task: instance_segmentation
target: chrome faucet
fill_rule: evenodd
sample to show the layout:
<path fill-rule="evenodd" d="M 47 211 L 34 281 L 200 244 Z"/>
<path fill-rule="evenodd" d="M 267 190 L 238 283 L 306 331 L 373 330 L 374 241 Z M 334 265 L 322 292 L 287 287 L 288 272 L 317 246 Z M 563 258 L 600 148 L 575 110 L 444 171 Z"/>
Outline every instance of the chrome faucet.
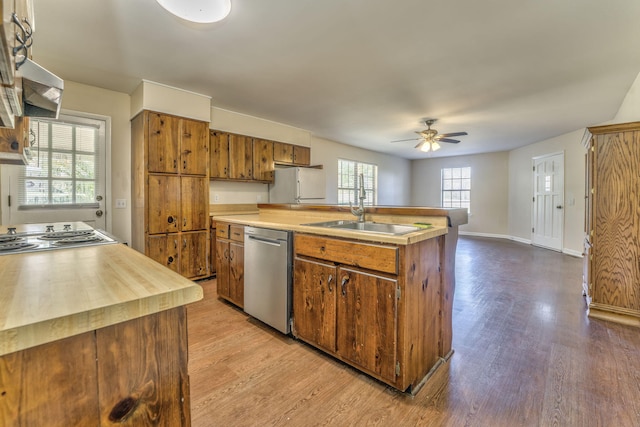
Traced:
<path fill-rule="evenodd" d="M 354 208 L 350 200 L 349 204 L 351 212 L 353 215 L 358 217 L 358 222 L 362 223 L 366 221 L 364 215 L 365 214 L 364 201 L 366 198 L 366 191 L 364 187 L 364 177 L 362 173 L 359 176 L 360 181 L 359 198 L 359 204 L 358 208 Z"/>

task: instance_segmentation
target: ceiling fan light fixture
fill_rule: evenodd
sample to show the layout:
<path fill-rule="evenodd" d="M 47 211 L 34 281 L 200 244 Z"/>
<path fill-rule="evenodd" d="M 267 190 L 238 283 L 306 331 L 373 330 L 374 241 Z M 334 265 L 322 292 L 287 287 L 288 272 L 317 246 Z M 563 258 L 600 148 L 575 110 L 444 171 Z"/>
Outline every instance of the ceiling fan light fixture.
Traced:
<path fill-rule="evenodd" d="M 196 23 L 212 23 L 220 21 L 227 17 L 231 9 L 231 0 L 191 0 L 187 1 L 183 0 L 156 0 L 159 5 L 169 12 L 182 19 Z"/>
<path fill-rule="evenodd" d="M 429 141 L 425 140 L 420 146 L 419 149 L 424 152 L 434 151 L 434 152 L 440 149 L 441 148 L 440 144 L 436 141 Z"/>

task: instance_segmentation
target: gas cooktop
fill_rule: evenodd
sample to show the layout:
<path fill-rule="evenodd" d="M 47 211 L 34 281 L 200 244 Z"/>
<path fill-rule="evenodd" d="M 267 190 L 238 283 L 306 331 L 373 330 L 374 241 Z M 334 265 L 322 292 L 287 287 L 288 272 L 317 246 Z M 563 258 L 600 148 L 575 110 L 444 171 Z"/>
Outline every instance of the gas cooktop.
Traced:
<path fill-rule="evenodd" d="M 70 224 L 63 224 L 57 232 L 54 225 L 45 225 L 40 232 L 36 227 L 30 226 L 27 231 L 17 232 L 18 227 L 8 227 L 6 233 L 0 235 L 0 255 L 49 250 L 68 248 L 74 248 L 95 245 L 118 243 L 116 239 L 104 231 L 91 228 L 89 226 L 81 227 L 73 226 Z"/>

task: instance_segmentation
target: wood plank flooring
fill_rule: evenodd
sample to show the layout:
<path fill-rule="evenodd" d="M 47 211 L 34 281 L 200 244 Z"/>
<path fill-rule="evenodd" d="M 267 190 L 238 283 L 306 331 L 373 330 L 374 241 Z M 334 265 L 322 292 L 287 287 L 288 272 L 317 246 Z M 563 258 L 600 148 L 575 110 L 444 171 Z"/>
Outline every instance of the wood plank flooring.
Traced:
<path fill-rule="evenodd" d="M 461 236 L 459 241 L 456 270 L 457 284 L 454 303 L 453 356 L 448 370 L 442 372 L 442 386 L 426 386 L 414 397 L 396 391 L 298 341 L 282 335 L 215 297 L 215 280 L 200 282 L 205 290 L 205 299 L 188 307 L 188 317 L 192 423 L 194 427 L 225 426 L 601 426 L 640 426 L 640 329 L 589 319 L 581 292 L 582 259 L 511 241 Z"/>

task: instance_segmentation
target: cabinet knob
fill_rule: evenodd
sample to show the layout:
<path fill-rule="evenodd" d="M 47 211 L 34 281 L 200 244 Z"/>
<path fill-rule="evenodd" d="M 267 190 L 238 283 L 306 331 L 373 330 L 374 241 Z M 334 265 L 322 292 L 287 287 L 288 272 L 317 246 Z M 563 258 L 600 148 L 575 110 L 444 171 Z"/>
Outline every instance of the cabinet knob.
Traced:
<path fill-rule="evenodd" d="M 168 265 L 172 263 L 173 263 L 174 259 L 172 256 L 169 256 L 168 259 L 167 265 L 168 263 Z"/>
<path fill-rule="evenodd" d="M 167 221 L 169 224 L 173 224 L 174 222 L 174 217 L 172 216 L 168 216 Z"/>
<path fill-rule="evenodd" d="M 329 292 L 332 292 L 331 282 L 333 281 L 333 276 L 330 274 L 328 277 L 327 281 L 327 285 Z"/>

